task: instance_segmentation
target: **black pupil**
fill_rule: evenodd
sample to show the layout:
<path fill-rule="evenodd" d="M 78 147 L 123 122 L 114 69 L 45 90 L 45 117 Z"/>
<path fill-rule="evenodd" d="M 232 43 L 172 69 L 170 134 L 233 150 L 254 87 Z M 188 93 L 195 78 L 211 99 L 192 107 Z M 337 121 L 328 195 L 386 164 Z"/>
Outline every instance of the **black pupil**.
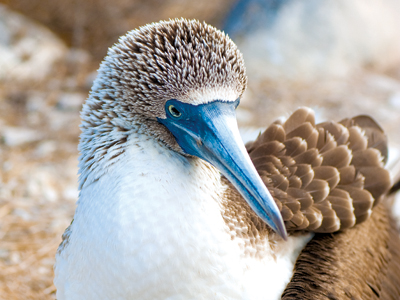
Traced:
<path fill-rule="evenodd" d="M 171 107 L 170 108 L 171 114 L 176 117 L 180 116 L 181 115 L 180 111 L 173 106 Z"/>

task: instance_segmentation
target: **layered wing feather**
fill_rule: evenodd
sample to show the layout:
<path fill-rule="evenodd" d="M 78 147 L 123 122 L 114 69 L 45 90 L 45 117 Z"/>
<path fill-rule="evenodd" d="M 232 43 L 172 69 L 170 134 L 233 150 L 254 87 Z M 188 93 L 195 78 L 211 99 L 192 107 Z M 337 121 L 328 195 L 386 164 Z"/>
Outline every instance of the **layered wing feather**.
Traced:
<path fill-rule="evenodd" d="M 356 224 L 365 221 L 371 214 L 372 209 L 380 200 L 390 187 L 390 177 L 388 171 L 383 168 L 387 158 L 387 140 L 383 131 L 372 118 L 365 116 L 359 116 L 337 122 L 327 122 L 315 124 L 314 112 L 308 108 L 299 108 L 284 122 L 276 122 L 271 125 L 254 141 L 246 145 L 249 154 L 258 172 L 274 198 L 281 212 L 288 231 L 302 230 L 325 233 L 334 232 L 352 227 Z"/>

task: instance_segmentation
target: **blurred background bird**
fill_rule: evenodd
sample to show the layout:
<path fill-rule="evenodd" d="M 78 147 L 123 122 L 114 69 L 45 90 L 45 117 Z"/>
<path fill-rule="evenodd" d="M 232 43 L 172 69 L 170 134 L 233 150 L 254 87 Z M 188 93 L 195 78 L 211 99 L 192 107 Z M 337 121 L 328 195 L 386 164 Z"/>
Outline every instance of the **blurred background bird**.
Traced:
<path fill-rule="evenodd" d="M 398 136 L 400 100 L 399 25 L 399 0 L 376 1 L 209 1 L 196 4 L 190 1 L 90 1 L 2 0 L 0 11 L 0 134 L 1 138 L 0 153 L 1 170 L 0 175 L 0 297 L 7 299 L 20 299 L 22 294 L 27 299 L 53 299 L 55 290 L 52 284 L 53 275 L 54 253 L 61 240 L 60 235 L 68 225 L 74 212 L 77 195 L 77 146 L 79 131 L 79 111 L 91 85 L 98 65 L 105 55 L 108 47 L 127 31 L 150 22 L 176 17 L 198 18 L 226 30 L 243 53 L 249 78 L 249 85 L 237 113 L 239 125 L 249 140 L 258 134 L 260 127 L 264 127 L 280 116 L 287 117 L 301 105 L 315 108 L 317 120 L 338 120 L 360 114 L 372 115 L 387 133 L 390 146 L 388 168 L 395 170 L 400 140 Z"/>

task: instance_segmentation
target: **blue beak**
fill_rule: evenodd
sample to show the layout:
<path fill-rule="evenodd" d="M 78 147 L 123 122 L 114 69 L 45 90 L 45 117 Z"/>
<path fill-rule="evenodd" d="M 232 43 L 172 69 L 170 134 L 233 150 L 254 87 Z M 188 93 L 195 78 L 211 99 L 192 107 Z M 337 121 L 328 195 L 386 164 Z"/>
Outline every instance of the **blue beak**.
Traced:
<path fill-rule="evenodd" d="M 259 176 L 245 148 L 240 136 L 236 120 L 235 110 L 240 100 L 233 102 L 214 101 L 206 104 L 194 105 L 180 102 L 176 100 L 168 100 L 165 105 L 166 115 L 165 119 L 158 118 L 158 121 L 166 126 L 174 136 L 185 153 L 198 157 L 208 162 L 220 170 L 241 194 L 249 205 L 257 215 L 284 239 L 288 238 L 281 214 L 273 198 Z"/>

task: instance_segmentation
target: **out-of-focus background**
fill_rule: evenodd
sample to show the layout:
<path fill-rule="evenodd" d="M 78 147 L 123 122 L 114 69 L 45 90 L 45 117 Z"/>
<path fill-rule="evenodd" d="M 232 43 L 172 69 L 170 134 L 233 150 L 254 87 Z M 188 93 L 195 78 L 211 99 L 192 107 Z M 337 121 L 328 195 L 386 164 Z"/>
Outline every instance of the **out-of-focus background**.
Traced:
<path fill-rule="evenodd" d="M 54 256 L 64 230 L 72 219 L 78 194 L 77 187 L 77 148 L 79 132 L 79 111 L 87 95 L 99 64 L 109 47 L 125 32 L 150 22 L 176 17 L 197 18 L 225 30 L 244 52 L 249 78 L 249 86 L 238 112 L 239 125 L 249 131 L 266 126 L 280 116 L 286 116 L 299 106 L 309 106 L 316 109 L 318 120 L 333 119 L 337 120 L 359 114 L 370 114 L 377 120 L 388 134 L 392 157 L 397 157 L 400 147 L 400 0 L 198 0 L 0 0 L 0 299 L 55 299 L 55 289 L 52 283 Z"/>

